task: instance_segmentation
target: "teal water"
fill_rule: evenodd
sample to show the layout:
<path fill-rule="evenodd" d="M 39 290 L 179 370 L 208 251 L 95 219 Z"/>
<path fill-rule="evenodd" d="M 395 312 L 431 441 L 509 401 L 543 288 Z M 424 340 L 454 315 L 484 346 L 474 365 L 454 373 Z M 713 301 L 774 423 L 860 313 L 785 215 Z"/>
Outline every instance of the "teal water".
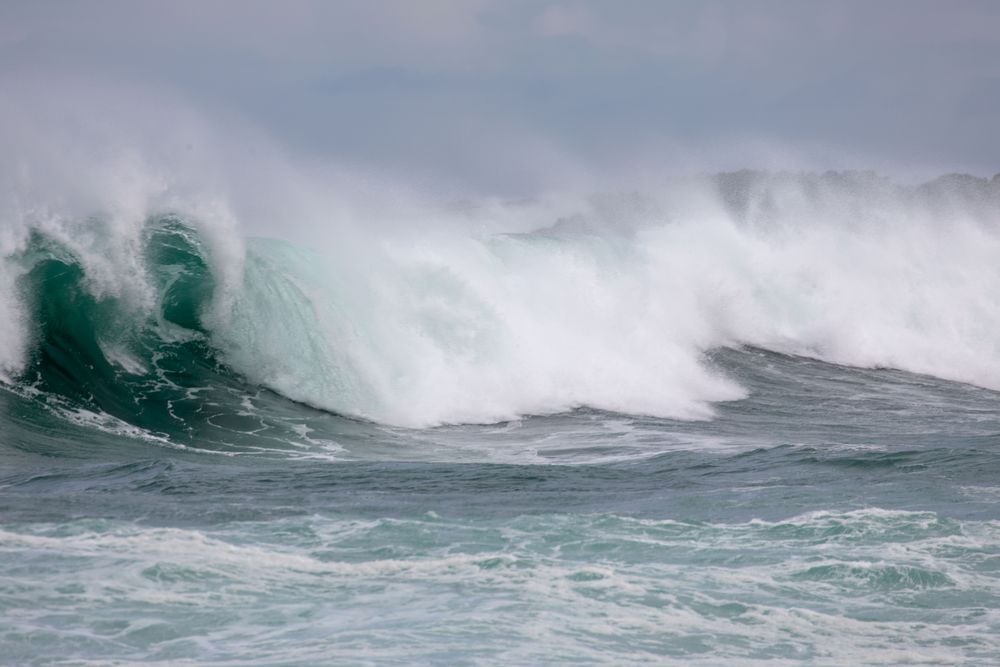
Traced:
<path fill-rule="evenodd" d="M 314 407 L 287 397 L 253 379 L 274 361 L 258 352 L 266 332 L 218 328 L 215 309 L 223 277 L 213 270 L 206 240 L 179 217 L 148 220 L 135 250 L 152 290 L 146 302 L 100 290 L 72 244 L 37 231 L 10 262 L 17 267 L 13 288 L 32 330 L 28 361 L 0 392 L 0 665 L 523 665 L 570 664 L 827 665 L 1000 664 L 1000 395 L 992 389 L 889 368 L 859 368 L 738 343 L 713 346 L 698 362 L 739 387 L 700 421 L 581 406 L 483 424 L 446 423 L 425 427 Z M 244 275 L 258 275 L 257 292 L 232 305 L 236 311 L 276 300 L 286 309 L 268 327 L 288 327 L 294 310 L 320 327 L 324 314 L 295 299 L 309 293 L 306 273 L 265 276 L 291 250 L 263 241 L 249 249 Z M 336 387 L 354 388 L 343 350 L 323 358 L 345 371 Z M 442 291 L 466 314 L 479 311 L 447 281 Z M 291 351 L 310 359 L 308 340 Z M 471 333 L 461 345 L 486 345 Z"/>

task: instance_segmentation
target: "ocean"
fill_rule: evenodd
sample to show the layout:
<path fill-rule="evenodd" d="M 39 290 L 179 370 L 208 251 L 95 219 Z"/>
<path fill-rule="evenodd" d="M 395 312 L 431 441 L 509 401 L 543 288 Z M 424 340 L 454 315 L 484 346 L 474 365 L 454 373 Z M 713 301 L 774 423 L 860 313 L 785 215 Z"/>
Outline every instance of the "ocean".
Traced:
<path fill-rule="evenodd" d="M 554 207 L 533 202 L 465 203 L 441 208 L 440 218 L 315 229 L 280 220 L 252 235 L 229 216 L 174 200 L 67 215 L 53 205 L 5 222 L 0 243 L 0 665 L 1000 665 L 1000 181 L 953 175 L 910 186 L 867 172 L 804 174 L 746 172 L 678 179 L 659 192 L 596 194 Z"/>

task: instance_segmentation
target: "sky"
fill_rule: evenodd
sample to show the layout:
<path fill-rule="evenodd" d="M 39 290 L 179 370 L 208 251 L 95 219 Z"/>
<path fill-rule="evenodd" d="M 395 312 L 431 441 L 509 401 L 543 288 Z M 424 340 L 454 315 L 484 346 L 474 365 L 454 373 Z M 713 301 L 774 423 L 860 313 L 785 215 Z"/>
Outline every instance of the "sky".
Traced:
<path fill-rule="evenodd" d="M 719 170 L 743 168 L 871 168 L 905 175 L 965 171 L 989 176 L 1000 169 L 1000 2 L 961 0 L 800 1 L 538 0 L 338 0 L 133 2 L 125 0 L 26 2 L 0 1 L 0 96 L 27 115 L 51 112 L 32 105 L 87 109 L 88 98 L 107 96 L 109 90 L 133 90 L 132 99 L 176 99 L 210 117 L 240 119 L 298 155 L 356 165 L 410 179 L 476 191 L 514 192 L 549 187 L 560 178 L 625 179 L 654 170 Z M 143 113 L 143 103 L 122 102 L 122 113 Z M 19 94 L 31 86 L 49 90 L 44 97 Z"/>

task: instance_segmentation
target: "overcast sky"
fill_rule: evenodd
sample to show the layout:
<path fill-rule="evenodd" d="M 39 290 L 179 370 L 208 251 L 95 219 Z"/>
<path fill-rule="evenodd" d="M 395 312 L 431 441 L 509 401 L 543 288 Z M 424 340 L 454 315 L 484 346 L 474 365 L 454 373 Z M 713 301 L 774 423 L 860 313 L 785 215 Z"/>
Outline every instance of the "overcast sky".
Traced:
<path fill-rule="evenodd" d="M 291 150 L 405 174 L 431 175 L 480 189 L 527 189 L 550 172 L 621 173 L 645 168 L 868 167 L 924 173 L 962 169 L 988 175 L 1000 168 L 1000 2 L 902 0 L 721 2 L 456 0 L 171 2 L 7 2 L 0 3 L 0 77 L 8 82 L 59 76 L 81 83 L 161 89 L 204 109 L 225 109 L 264 129 Z"/>

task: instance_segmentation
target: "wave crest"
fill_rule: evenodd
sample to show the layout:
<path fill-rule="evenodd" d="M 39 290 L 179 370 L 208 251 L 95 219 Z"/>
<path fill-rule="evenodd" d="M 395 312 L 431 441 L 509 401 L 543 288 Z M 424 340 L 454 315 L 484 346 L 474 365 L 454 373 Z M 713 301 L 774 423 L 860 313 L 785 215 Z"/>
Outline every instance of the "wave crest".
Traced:
<path fill-rule="evenodd" d="M 319 235 L 311 245 L 259 238 L 233 241 L 239 252 L 217 253 L 203 238 L 215 231 L 208 220 L 172 215 L 149 218 L 122 243 L 120 229 L 95 219 L 74 223 L 74 235 L 35 228 L 24 248 L 5 259 L 4 272 L 16 276 L 16 299 L 5 293 L 1 305 L 20 304 L 32 351 L 20 380 L 154 431 L 198 428 L 200 391 L 223 386 L 244 394 L 259 386 L 331 412 L 407 426 L 494 421 L 584 407 L 684 419 L 711 418 L 713 402 L 740 399 L 744 391 L 705 358 L 714 347 L 749 345 L 848 365 L 897 368 L 1000 389 L 1000 192 L 999 181 L 954 176 L 910 189 L 868 173 L 801 175 L 743 172 L 670 185 L 662 194 L 601 196 L 574 201 L 547 225 L 468 231 L 481 218 L 538 218 L 539 205 L 526 203 L 449 212 L 451 222 L 423 235 L 399 229 L 334 237 Z M 96 259 L 84 254 L 101 245 L 102 234 L 114 250 Z M 79 235 L 94 237 L 86 245 L 73 241 Z"/>

